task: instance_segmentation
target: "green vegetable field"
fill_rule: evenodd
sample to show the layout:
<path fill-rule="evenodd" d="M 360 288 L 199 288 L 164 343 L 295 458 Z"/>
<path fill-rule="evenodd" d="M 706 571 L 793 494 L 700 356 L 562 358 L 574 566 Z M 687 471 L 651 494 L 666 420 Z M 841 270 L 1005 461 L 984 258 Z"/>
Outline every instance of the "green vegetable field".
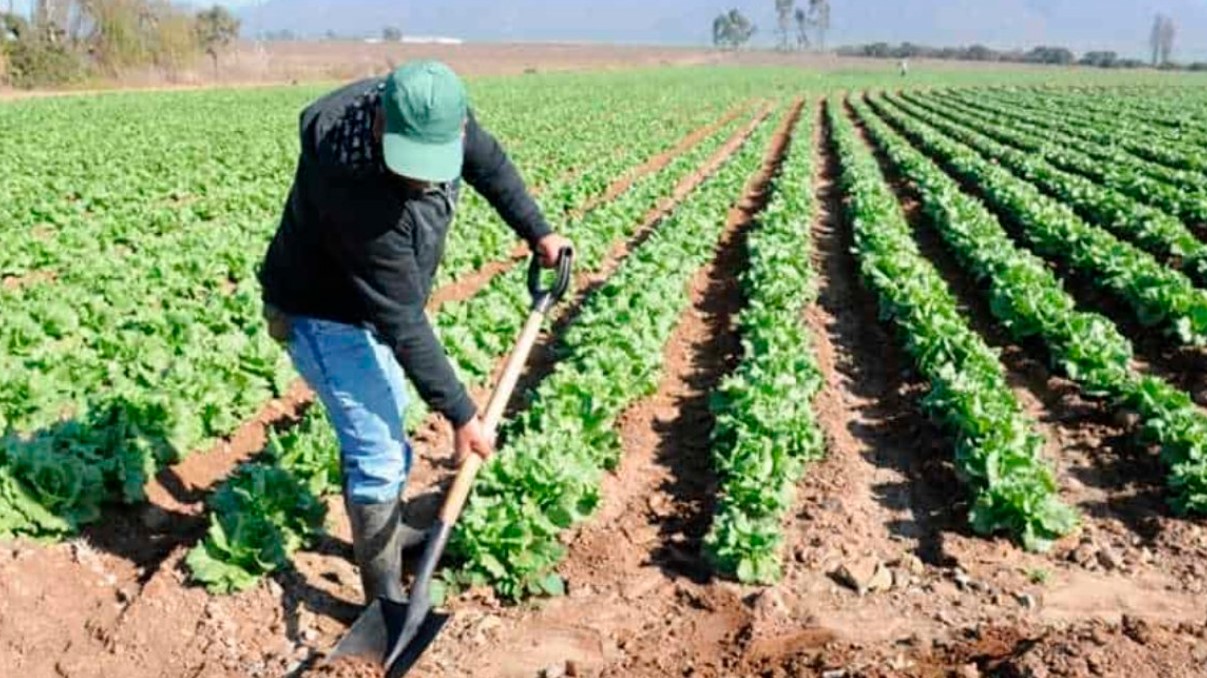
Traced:
<path fill-rule="evenodd" d="M 553 313 L 441 563 L 434 600 L 456 615 L 420 665 L 422 675 L 669 676 L 1207 675 L 1207 154 L 1207 79 L 1197 74 L 1032 68 L 897 70 L 682 66 L 467 79 L 472 107 L 517 165 L 550 223 L 576 243 L 573 288 Z M 362 676 L 321 660 L 360 611 L 336 439 L 325 413 L 266 330 L 256 273 L 295 175 L 299 110 L 330 87 L 300 86 L 73 95 L 0 102 L 0 666 L 23 676 Z M 482 196 L 463 190 L 427 313 L 456 372 L 482 405 L 528 313 L 527 252 Z M 449 426 L 413 393 L 406 420 L 418 456 L 406 489 L 412 518 L 429 520 L 455 471 Z"/>

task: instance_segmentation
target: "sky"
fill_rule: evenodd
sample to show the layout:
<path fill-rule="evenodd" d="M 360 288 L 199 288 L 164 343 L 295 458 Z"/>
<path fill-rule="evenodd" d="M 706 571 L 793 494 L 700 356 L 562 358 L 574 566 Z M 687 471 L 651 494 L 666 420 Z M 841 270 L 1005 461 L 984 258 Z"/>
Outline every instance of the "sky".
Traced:
<path fill-rule="evenodd" d="M 761 27 L 755 42 L 770 45 L 775 24 L 774 0 L 219 0 L 242 15 L 246 32 L 286 29 L 305 35 L 318 35 L 329 29 L 348 35 L 373 35 L 386 25 L 396 25 L 408 34 L 453 36 L 469 40 L 589 41 L 630 43 L 703 44 L 709 40 L 712 17 L 733 6 L 742 10 Z M 832 45 L 880 41 L 949 45 L 979 43 L 1001 48 L 1056 44 L 1081 52 L 1092 49 L 1110 49 L 1135 56 L 1143 53 L 1154 13 L 1163 12 L 1174 17 L 1179 26 L 1177 59 L 1207 59 L 1207 0 L 832 0 L 832 29 L 828 42 Z M 14 0 L 16 7 L 28 7 L 29 0 Z"/>

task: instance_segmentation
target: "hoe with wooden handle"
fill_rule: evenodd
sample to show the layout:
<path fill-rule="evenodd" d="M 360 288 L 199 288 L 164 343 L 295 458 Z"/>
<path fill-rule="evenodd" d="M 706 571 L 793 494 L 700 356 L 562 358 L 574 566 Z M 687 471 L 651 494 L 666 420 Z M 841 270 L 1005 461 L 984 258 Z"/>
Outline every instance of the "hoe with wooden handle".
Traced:
<path fill-rule="evenodd" d="M 408 671 L 446 623 L 450 615 L 432 610 L 429 590 L 431 581 L 455 523 L 461 513 L 482 461 L 480 456 L 470 453 L 461 464 L 453 483 L 447 492 L 419 563 L 408 601 L 399 602 L 381 598 L 371 603 L 336 646 L 327 661 L 346 656 L 358 656 L 383 660 L 387 678 L 397 678 Z M 533 299 L 530 313 L 491 396 L 483 420 L 487 436 L 493 436 L 541 328 L 542 321 L 553 306 L 568 291 L 573 251 L 567 248 L 560 253 L 557 265 L 557 279 L 551 289 L 540 288 L 540 267 L 535 255 L 529 267 L 528 284 Z"/>

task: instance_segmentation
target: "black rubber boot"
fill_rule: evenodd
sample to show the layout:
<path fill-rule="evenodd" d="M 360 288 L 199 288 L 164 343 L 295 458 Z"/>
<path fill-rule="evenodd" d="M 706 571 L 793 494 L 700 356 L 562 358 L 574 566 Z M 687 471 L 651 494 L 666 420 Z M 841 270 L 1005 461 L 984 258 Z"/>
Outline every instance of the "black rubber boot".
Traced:
<path fill-rule="evenodd" d="M 430 529 L 420 529 L 403 522 L 400 527 L 400 541 L 401 549 L 404 554 L 414 554 L 420 552 L 428 540 L 431 530 Z"/>
<path fill-rule="evenodd" d="M 357 504 L 345 501 L 351 526 L 355 559 L 359 567 L 366 604 L 383 597 L 399 603 L 406 597 L 401 583 L 402 570 L 402 550 L 403 524 L 401 520 L 401 502 L 397 501 L 368 504 Z"/>

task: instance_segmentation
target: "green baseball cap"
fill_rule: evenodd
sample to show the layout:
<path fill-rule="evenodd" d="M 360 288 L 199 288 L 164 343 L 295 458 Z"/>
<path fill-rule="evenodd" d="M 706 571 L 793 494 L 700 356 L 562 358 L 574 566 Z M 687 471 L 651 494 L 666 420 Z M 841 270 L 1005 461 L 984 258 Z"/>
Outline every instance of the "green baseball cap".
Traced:
<path fill-rule="evenodd" d="M 383 155 L 387 168 L 396 174 L 421 181 L 440 182 L 450 181 L 460 176 L 463 157 L 463 127 L 467 114 L 467 95 L 464 86 L 456 74 L 446 65 L 437 61 L 413 61 L 400 66 L 387 77 L 382 99 L 385 115 L 385 129 L 383 139 Z"/>

